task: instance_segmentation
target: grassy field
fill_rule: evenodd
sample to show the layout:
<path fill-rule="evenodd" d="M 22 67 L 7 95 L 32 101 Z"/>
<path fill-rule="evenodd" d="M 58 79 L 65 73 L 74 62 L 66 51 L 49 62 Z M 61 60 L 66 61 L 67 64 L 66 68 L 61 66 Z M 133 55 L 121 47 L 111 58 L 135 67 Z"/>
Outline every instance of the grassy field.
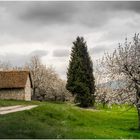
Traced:
<path fill-rule="evenodd" d="M 10 106 L 19 105 L 27 105 L 40 104 L 40 102 L 36 101 L 21 101 L 15 100 L 17 101 L 11 100 L 0 100 L 0 107 Z"/>
<path fill-rule="evenodd" d="M 123 112 L 127 109 L 124 106 L 120 108 L 115 106 L 111 109 L 103 109 L 91 111 L 85 109 L 81 109 L 71 104 L 61 103 L 38 102 L 4 101 L 0 101 L 0 106 L 12 105 L 19 104 L 38 104 L 39 107 L 26 111 L 18 112 L 0 116 L 0 138 L 80 138 L 78 139 L 87 138 L 140 138 L 140 131 L 136 130 L 137 126 L 137 115 L 136 110 L 137 109 L 133 108 L 127 112 Z"/>

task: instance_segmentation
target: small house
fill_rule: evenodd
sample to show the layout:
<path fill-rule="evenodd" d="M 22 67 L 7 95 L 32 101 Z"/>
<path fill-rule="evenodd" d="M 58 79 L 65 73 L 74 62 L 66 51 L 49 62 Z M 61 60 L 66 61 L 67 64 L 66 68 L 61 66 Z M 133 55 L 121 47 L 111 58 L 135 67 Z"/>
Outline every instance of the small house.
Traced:
<path fill-rule="evenodd" d="M 28 101 L 31 100 L 32 90 L 32 84 L 31 75 L 29 71 L 0 71 L 0 99 L 11 99 L 20 100 L 24 100 Z"/>

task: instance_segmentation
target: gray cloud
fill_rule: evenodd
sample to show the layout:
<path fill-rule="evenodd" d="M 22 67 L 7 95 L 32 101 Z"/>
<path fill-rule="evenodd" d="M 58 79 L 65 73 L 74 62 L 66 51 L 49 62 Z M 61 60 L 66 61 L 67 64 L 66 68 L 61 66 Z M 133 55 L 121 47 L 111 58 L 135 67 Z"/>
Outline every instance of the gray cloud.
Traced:
<path fill-rule="evenodd" d="M 110 6 L 111 9 L 114 10 L 126 10 L 131 11 L 129 10 L 136 12 L 138 12 L 139 14 L 140 10 L 140 1 L 118 1 L 120 2 L 116 1 L 112 1 L 114 2 L 108 2 L 111 3 L 107 6 Z M 107 5 L 107 3 L 105 4 Z"/>
<path fill-rule="evenodd" d="M 58 50 L 54 50 L 53 52 L 53 56 L 56 57 L 67 57 L 69 54 L 70 53 L 69 50 L 62 49 L 64 50 L 60 49 Z"/>
<path fill-rule="evenodd" d="M 1 61 L 5 63 L 5 62 L 9 62 L 12 66 L 22 66 L 28 61 L 30 57 L 27 55 L 22 55 L 14 53 L 6 53 L 8 54 L 0 55 L 0 57 Z"/>
<path fill-rule="evenodd" d="M 58 2 L 37 1 L 11 2 L 7 2 L 1 1 L 0 4 L 0 44 L 9 43 L 9 44 L 17 42 L 40 42 L 49 41 L 58 44 L 58 43 L 63 44 L 70 43 L 65 40 L 69 40 L 77 35 L 82 35 L 87 33 L 94 32 L 103 26 L 105 26 L 112 18 L 118 17 L 124 19 L 124 17 L 121 17 L 121 11 L 130 11 L 139 12 L 140 2 L 112 2 L 99 2 L 95 1 L 87 2 L 66 2 L 62 1 Z M 130 15 L 125 14 L 126 18 Z"/>
<path fill-rule="evenodd" d="M 0 55 L 0 60 L 3 62 L 8 62 L 13 66 L 22 66 L 32 58 L 30 57 L 37 56 L 40 58 L 47 55 L 47 52 L 42 50 L 36 50 L 28 54 L 23 54 L 11 53 L 7 53 L 3 55 Z"/>
<path fill-rule="evenodd" d="M 89 50 L 93 58 L 101 56 L 105 50 L 110 50 L 117 46 L 117 43 L 124 39 L 128 35 L 134 34 L 136 32 L 140 29 L 140 1 L 122 1 L 124 2 L 118 1 L 107 2 L 101 1 L 93 1 L 85 2 L 81 1 L 73 2 L 75 1 L 67 2 L 61 1 L 57 2 L 38 1 L 32 1 L 8 2 L 0 1 L 0 45 L 1 51 L 0 60 L 10 60 L 12 64 L 16 65 L 20 65 L 24 63 L 28 60 L 31 56 L 36 55 L 43 58 L 44 63 L 48 63 L 54 65 L 56 68 L 57 72 L 63 75 L 64 73 L 63 71 L 68 63 L 67 59 L 69 54 L 67 49 L 71 50 L 70 47 L 72 47 L 72 41 L 78 36 L 84 36 L 88 44 Z M 38 48 L 53 51 L 52 57 L 42 50 L 36 50 Z M 19 55 L 22 53 L 17 51 L 27 52 L 28 47 L 28 45 L 30 49 L 28 51 L 35 50 L 35 51 L 28 54 Z M 64 62 L 64 66 L 60 64 Z M 4 55 L 5 51 L 8 53 Z M 42 56 L 46 56 L 47 54 L 47 58 Z M 25 48 L 21 48 L 25 46 Z M 17 48 L 17 50 L 13 49 Z"/>
<path fill-rule="evenodd" d="M 27 10 L 28 11 L 24 11 L 21 15 L 18 16 L 23 20 L 26 20 L 34 22 L 42 22 L 44 24 L 56 24 L 60 23 L 62 24 L 66 22 L 70 22 L 73 16 L 73 13 L 77 11 L 76 7 L 73 3 L 69 2 L 68 3 L 64 2 L 54 2 L 56 3 L 50 2 L 41 2 L 43 3 L 37 2 L 35 2 L 31 4 Z"/>
<path fill-rule="evenodd" d="M 93 27 L 100 26 L 104 24 L 108 21 L 110 17 L 110 13 L 106 11 L 101 11 L 100 12 L 101 8 L 104 8 L 101 10 L 105 10 L 104 5 L 107 5 L 104 3 L 99 3 L 99 4 L 95 2 L 41 2 L 33 2 L 29 4 L 28 8 L 26 8 L 26 10 L 18 14 L 19 19 L 23 21 L 24 22 L 29 22 L 35 25 L 41 25 L 45 26 L 46 25 L 57 25 L 74 24 L 79 24 L 79 23 L 85 26 L 91 26 Z M 105 18 L 104 22 L 101 21 L 103 21 L 102 16 Z M 98 12 L 98 14 L 95 14 L 95 12 Z"/>
<path fill-rule="evenodd" d="M 90 54 L 97 54 L 97 55 L 101 53 L 103 53 L 109 49 L 109 47 L 105 46 L 97 46 L 89 49 Z"/>
<path fill-rule="evenodd" d="M 41 57 L 45 56 L 49 53 L 43 50 L 36 50 L 32 52 L 29 54 L 29 56 L 33 57 L 31 56 L 36 56 Z"/>
<path fill-rule="evenodd" d="M 21 20 L 31 22 L 35 24 L 46 24 L 44 25 L 53 24 L 61 24 L 74 23 L 78 23 L 83 24 L 87 26 L 91 26 L 93 27 L 100 26 L 104 24 L 112 17 L 114 16 L 114 11 L 129 11 L 140 12 L 140 3 L 139 1 L 131 2 L 132 1 L 128 2 L 97 2 L 93 1 L 89 2 L 62 2 L 64 1 L 58 2 L 47 2 L 43 1 L 45 2 L 30 2 L 27 7 L 26 9 L 19 13 L 19 15 L 18 15 Z"/>

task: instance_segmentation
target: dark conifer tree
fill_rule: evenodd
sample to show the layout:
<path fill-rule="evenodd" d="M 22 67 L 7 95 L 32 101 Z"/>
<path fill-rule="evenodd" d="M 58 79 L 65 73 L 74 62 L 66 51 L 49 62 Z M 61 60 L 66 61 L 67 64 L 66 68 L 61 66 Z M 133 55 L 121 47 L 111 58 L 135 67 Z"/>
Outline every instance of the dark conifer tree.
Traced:
<path fill-rule="evenodd" d="M 69 66 L 67 74 L 67 83 L 66 87 L 74 96 L 75 94 L 75 102 L 80 104 L 81 107 L 86 107 L 93 106 L 94 104 L 95 99 L 94 95 L 95 89 L 95 82 L 93 74 L 93 65 L 90 57 L 88 53 L 87 48 L 86 42 L 85 42 L 83 37 L 77 37 L 75 42 L 73 42 L 73 44 Z"/>

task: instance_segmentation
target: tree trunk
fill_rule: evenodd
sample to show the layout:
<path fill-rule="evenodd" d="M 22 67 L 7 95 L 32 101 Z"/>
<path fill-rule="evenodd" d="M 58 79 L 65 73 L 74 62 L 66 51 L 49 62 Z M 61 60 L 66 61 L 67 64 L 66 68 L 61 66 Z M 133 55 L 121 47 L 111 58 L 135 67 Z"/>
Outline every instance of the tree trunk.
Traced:
<path fill-rule="evenodd" d="M 139 107 L 137 106 L 138 118 L 138 128 L 140 131 L 140 105 Z"/>
<path fill-rule="evenodd" d="M 136 104 L 138 115 L 138 128 L 140 131 L 140 88 L 137 84 L 135 87 L 136 87 Z"/>
<path fill-rule="evenodd" d="M 36 87 L 33 87 L 33 92 L 32 99 L 35 100 L 36 100 Z"/>
<path fill-rule="evenodd" d="M 57 100 L 57 96 L 55 94 L 54 99 L 56 102 Z"/>

